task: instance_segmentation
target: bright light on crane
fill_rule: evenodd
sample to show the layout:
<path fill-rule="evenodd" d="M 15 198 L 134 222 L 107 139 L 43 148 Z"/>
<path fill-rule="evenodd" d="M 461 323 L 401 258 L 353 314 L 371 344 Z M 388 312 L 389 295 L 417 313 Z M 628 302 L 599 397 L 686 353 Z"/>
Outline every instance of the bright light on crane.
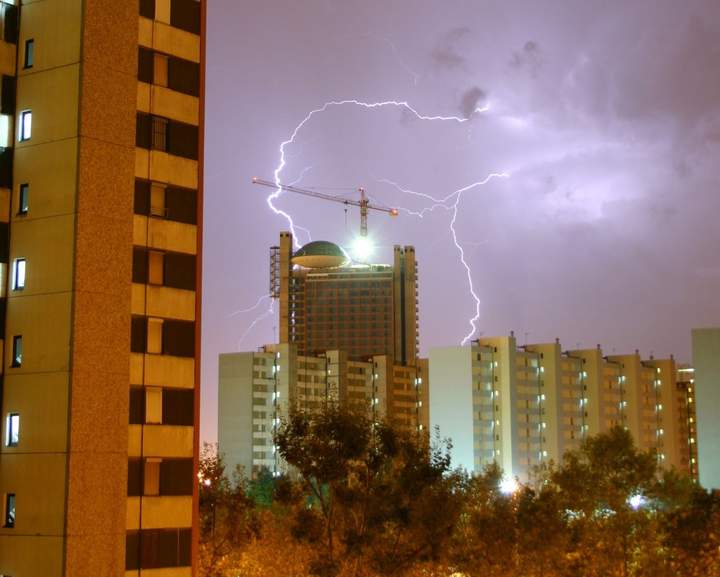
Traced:
<path fill-rule="evenodd" d="M 351 249 L 352 256 L 356 261 L 364 264 L 368 263 L 375 250 L 375 246 L 370 238 L 366 236 L 359 236 L 354 239 Z"/>

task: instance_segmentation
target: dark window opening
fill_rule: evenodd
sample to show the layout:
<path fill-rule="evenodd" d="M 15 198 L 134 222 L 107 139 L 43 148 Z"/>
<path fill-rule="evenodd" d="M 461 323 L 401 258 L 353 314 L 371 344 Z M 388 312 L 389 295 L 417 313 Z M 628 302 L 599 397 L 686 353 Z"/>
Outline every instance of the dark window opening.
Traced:
<path fill-rule="evenodd" d="M 129 424 L 145 424 L 145 401 L 146 397 L 144 387 L 131 387 L 130 390 L 129 415 Z"/>
<path fill-rule="evenodd" d="M 151 19 L 155 19 L 155 0 L 140 0 L 139 12 L 141 16 Z"/>
<path fill-rule="evenodd" d="M 196 34 L 200 34 L 201 18 L 200 2 L 196 0 L 171 0 L 171 26 Z"/>
<path fill-rule="evenodd" d="M 12 361 L 11 367 L 19 367 L 22 365 L 23 353 L 22 335 L 15 335 L 13 338 Z"/>
<path fill-rule="evenodd" d="M 25 183 L 19 185 L 18 206 L 18 215 L 27 215 L 29 208 L 29 184 Z"/>
<path fill-rule="evenodd" d="M 15 524 L 16 513 L 15 498 L 15 493 L 7 493 L 5 500 L 5 515 L 4 528 L 13 528 Z"/>
<path fill-rule="evenodd" d="M 152 83 L 154 74 L 153 57 L 153 51 L 147 48 L 141 46 L 139 47 L 138 62 L 138 79 L 143 82 Z"/>
<path fill-rule="evenodd" d="M 169 355 L 185 357 L 195 357 L 195 323 L 190 321 L 165 320 L 162 329 L 162 339 L 163 353 Z"/>
<path fill-rule="evenodd" d="M 149 569 L 169 567 L 185 567 L 190 566 L 191 550 L 191 529 L 166 529 L 157 530 L 129 531 L 126 536 L 126 570 Z"/>
<path fill-rule="evenodd" d="M 17 44 L 18 38 L 18 9 L 16 6 L 7 4 L 3 2 L 0 6 L 0 10 L 2 14 L 2 20 L 3 24 L 2 28 L 3 32 L 3 40 L 11 44 Z"/>
<path fill-rule="evenodd" d="M 200 80 L 200 67 L 197 63 L 177 58 L 169 58 L 167 66 L 167 85 L 170 89 L 193 96 L 199 96 Z"/>
<path fill-rule="evenodd" d="M 4 75 L 2 77 L 1 99 L 0 106 L 0 112 L 5 115 L 14 115 L 16 106 L 16 77 Z"/>
<path fill-rule="evenodd" d="M 191 255 L 178 253 L 166 253 L 164 260 L 165 264 L 164 279 L 164 284 L 169 287 L 187 290 L 196 290 L 196 259 L 195 255 Z"/>
<path fill-rule="evenodd" d="M 181 426 L 192 426 L 194 423 L 194 390 L 190 389 L 178 389 L 164 388 L 162 396 L 162 406 L 163 424 Z"/>
<path fill-rule="evenodd" d="M 199 138 L 198 126 L 177 122 L 172 122 L 167 125 L 167 151 L 171 154 L 194 160 L 198 160 Z"/>
<path fill-rule="evenodd" d="M 147 317 L 139 317 L 132 317 L 131 324 L 131 352 L 136 353 L 145 353 L 147 344 Z"/>
<path fill-rule="evenodd" d="M 143 463 L 142 459 L 132 458 L 128 460 L 128 474 L 127 495 L 132 497 L 142 495 L 143 483 Z"/>
<path fill-rule="evenodd" d="M 160 495 L 167 496 L 183 496 L 192 495 L 195 478 L 194 468 L 192 459 L 164 459 L 160 465 Z"/>
<path fill-rule="evenodd" d="M 132 280 L 133 283 L 146 284 L 148 276 L 148 250 L 141 248 L 133 248 L 133 257 Z"/>

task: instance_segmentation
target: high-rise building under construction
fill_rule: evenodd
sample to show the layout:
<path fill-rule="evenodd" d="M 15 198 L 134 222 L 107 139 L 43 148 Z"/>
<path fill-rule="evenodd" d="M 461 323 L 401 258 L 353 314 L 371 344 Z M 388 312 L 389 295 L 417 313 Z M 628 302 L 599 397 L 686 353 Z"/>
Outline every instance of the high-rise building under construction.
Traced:
<path fill-rule="evenodd" d="M 394 246 L 393 265 L 373 264 L 351 264 L 347 254 L 336 244 L 324 241 L 310 242 L 294 252 L 293 237 L 288 231 L 280 234 L 280 245 L 271 249 L 271 292 L 279 301 L 279 343 L 296 343 L 298 355 L 307 355 L 337 349 L 347 352 L 349 359 L 363 360 L 376 355 L 385 355 L 396 364 L 414 366 L 418 355 L 418 313 L 417 264 L 413 246 Z"/>

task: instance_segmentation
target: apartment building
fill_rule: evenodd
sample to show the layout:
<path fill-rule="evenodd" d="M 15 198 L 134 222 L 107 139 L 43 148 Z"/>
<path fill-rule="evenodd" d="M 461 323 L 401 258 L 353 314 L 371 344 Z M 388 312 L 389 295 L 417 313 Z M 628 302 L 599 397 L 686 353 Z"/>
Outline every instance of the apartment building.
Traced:
<path fill-rule="evenodd" d="M 3 36 L 0 45 L 2 81 L 0 176 L 3 357 L 0 471 L 3 522 L 0 527 L 0 574 L 15 577 L 157 575 L 176 577 L 193 575 L 199 388 L 199 313 L 201 222 L 203 3 L 193 0 L 148 0 L 117 2 L 102 0 L 41 0 L 0 3 Z"/>
<path fill-rule="evenodd" d="M 535 466 L 552 461 L 558 462 L 566 451 L 577 448 L 586 437 L 620 426 L 630 430 L 639 449 L 654 451 L 660 465 L 682 467 L 681 448 L 683 444 L 694 443 L 680 426 L 682 406 L 678 401 L 676 369 L 674 359 L 641 359 L 640 355 L 604 356 L 599 346 L 594 349 L 564 351 L 559 342 L 518 346 L 512 333 L 508 337 L 482 338 L 468 346 L 431 349 L 429 362 L 430 380 L 433 384 L 430 394 L 430 425 L 439 427 L 442 435 L 453 439 L 453 464 L 478 472 L 494 460 L 510 475 L 526 481 Z"/>
<path fill-rule="evenodd" d="M 333 350 L 316 355 L 299 355 L 295 344 L 281 344 L 264 346 L 257 352 L 228 353 L 219 356 L 219 450 L 225 457 L 229 471 L 240 465 L 246 475 L 253 476 L 266 469 L 276 475 L 286 472 L 287 467 L 275 450 L 273 435 L 282 418 L 294 409 L 311 413 L 322 410 L 328 403 L 335 403 L 360 412 L 375 420 L 383 419 L 406 431 L 426 430 L 428 426 L 428 367 L 426 359 L 419 359 L 415 366 L 396 365 L 385 355 L 375 355 L 364 361 L 352 360 L 345 351 Z"/>
<path fill-rule="evenodd" d="M 683 366 L 677 369 L 677 381 L 676 385 L 677 393 L 676 403 L 678 408 L 677 420 L 678 432 L 678 449 L 680 461 L 679 469 L 687 473 L 695 480 L 699 480 L 698 444 L 695 378 L 695 368 Z"/>

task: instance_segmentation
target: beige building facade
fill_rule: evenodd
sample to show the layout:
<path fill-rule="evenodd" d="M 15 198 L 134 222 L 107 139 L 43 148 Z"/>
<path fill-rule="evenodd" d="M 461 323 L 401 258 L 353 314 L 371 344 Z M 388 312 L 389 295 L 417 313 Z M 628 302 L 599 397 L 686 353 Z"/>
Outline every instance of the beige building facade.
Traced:
<path fill-rule="evenodd" d="M 564 351 L 559 342 L 518 346 L 513 334 L 507 337 L 481 338 L 469 346 L 431 349 L 429 362 L 430 380 L 433 384 L 430 394 L 430 426 L 439 426 L 441 434 L 453 440 L 453 464 L 478 473 L 490 462 L 498 462 L 509 476 L 527 480 L 535 467 L 551 461 L 559 462 L 566 451 L 576 449 L 587 436 L 607 431 L 616 426 L 625 427 L 632 433 L 638 448 L 655 452 L 660 467 L 674 466 L 693 474 L 684 457 L 683 447 L 696 442 L 687 428 L 682 426 L 688 407 L 679 400 L 676 368 L 674 359 L 641 359 L 639 353 L 619 356 L 604 356 L 601 348 Z"/>
<path fill-rule="evenodd" d="M 414 365 L 395 365 L 386 355 L 376 355 L 365 361 L 351 360 L 346 352 L 334 350 L 311 356 L 297 354 L 296 344 L 265 345 L 260 351 L 222 354 L 219 359 L 219 448 L 231 472 L 239 464 L 246 476 L 251 477 L 265 470 L 277 475 L 287 472 L 287 466 L 276 452 L 272 436 L 281 420 L 293 410 L 300 410 L 310 414 L 322 410 L 328 403 L 340 405 L 361 413 L 374 420 L 385 420 L 402 430 L 410 432 L 428 430 L 428 367 L 426 359 L 418 359 Z"/>
<path fill-rule="evenodd" d="M 204 5 L 194 0 L 38 0 L 0 3 L 0 65 L 2 76 L 0 198 L 2 229 L 3 366 L 1 397 L 0 492 L 3 520 L 0 526 L 0 574 L 14 577 L 159 575 L 170 577 L 193 575 L 199 392 L 199 310 L 201 225 L 202 27 Z"/>

